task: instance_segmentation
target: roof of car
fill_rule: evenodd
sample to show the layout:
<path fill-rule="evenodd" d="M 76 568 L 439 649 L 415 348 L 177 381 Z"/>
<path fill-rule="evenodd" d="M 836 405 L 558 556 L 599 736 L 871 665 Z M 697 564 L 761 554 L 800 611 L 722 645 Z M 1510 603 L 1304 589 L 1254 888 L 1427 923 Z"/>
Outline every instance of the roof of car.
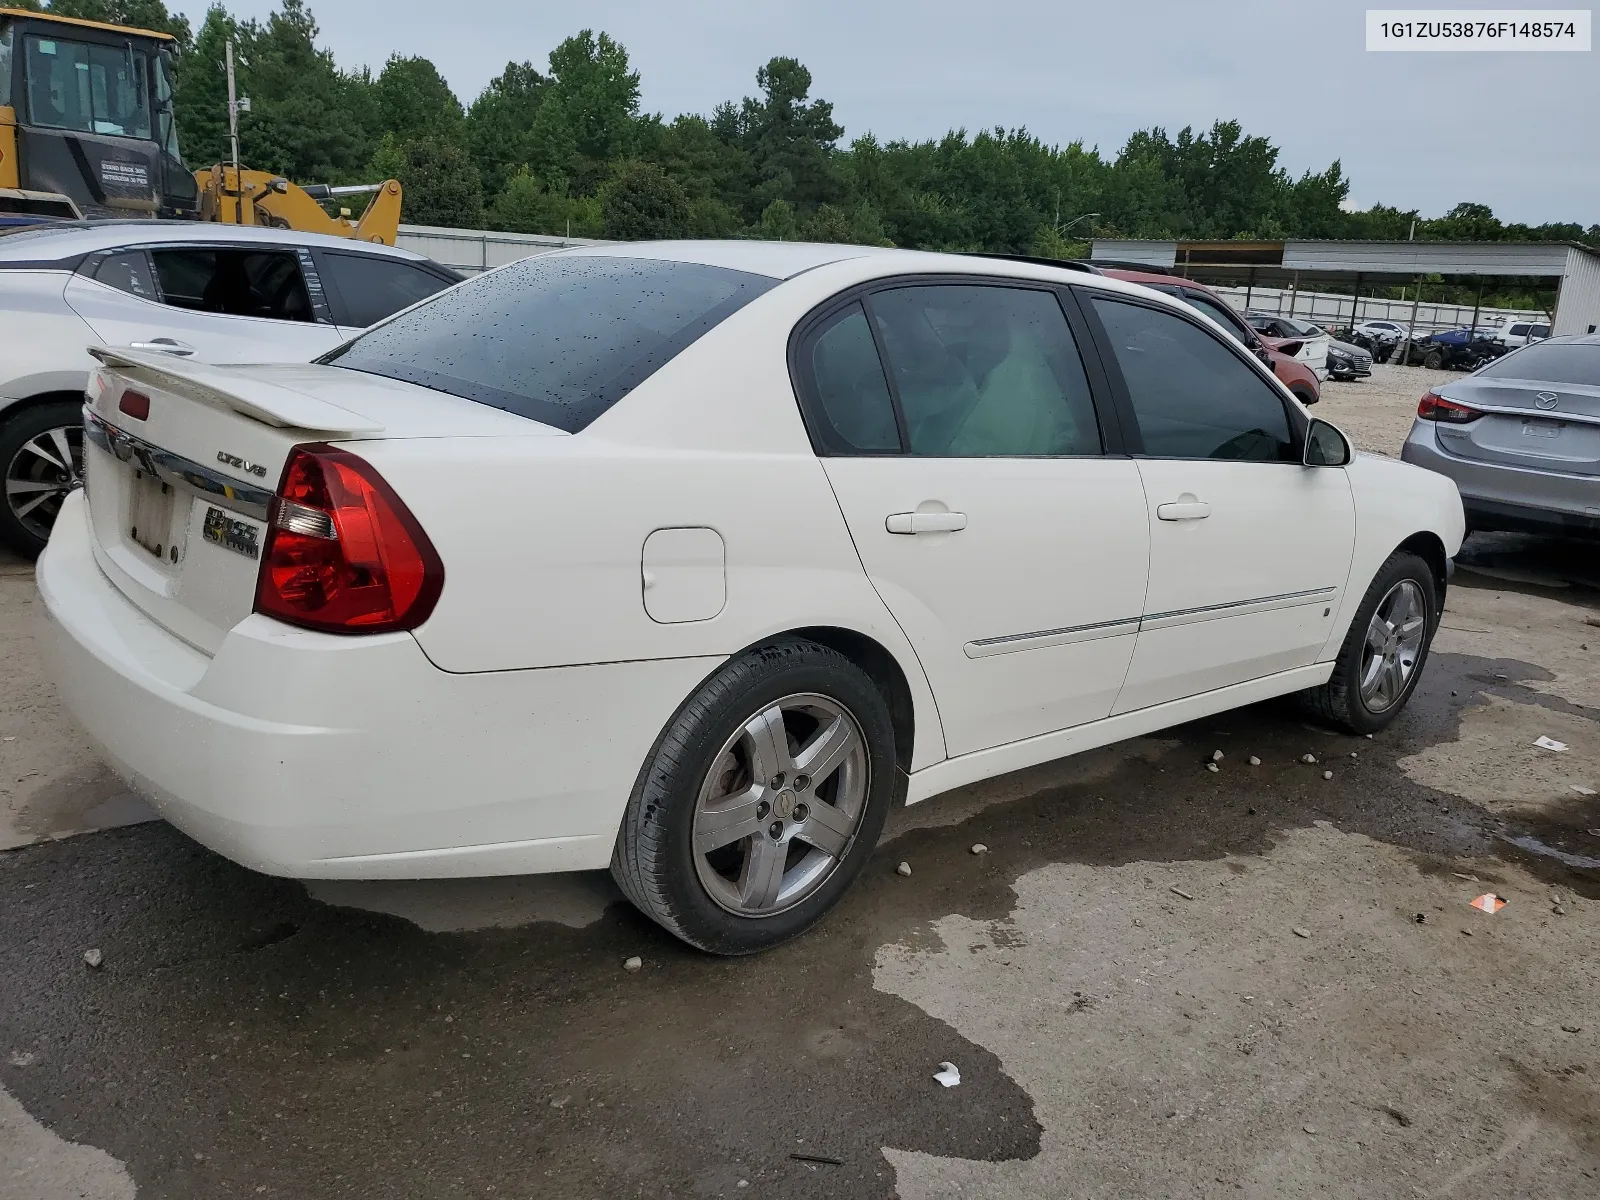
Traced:
<path fill-rule="evenodd" d="M 416 261 L 427 261 L 421 256 L 403 249 L 336 236 L 262 227 L 214 223 L 140 219 L 60 222 L 27 227 L 0 235 L 0 262 L 70 260 L 95 251 L 117 247 L 175 242 L 190 243 L 257 243 L 277 245 L 301 245 L 366 251 Z"/>
<path fill-rule="evenodd" d="M 789 279 L 813 269 L 848 260 L 871 258 L 903 261 L 908 270 L 930 271 L 946 265 L 970 273 L 973 262 L 992 261 L 998 273 L 1027 275 L 1016 266 L 1051 267 L 1093 277 L 1082 263 L 1003 255 L 957 254 L 874 246 L 754 240 L 683 240 L 675 241 L 607 243 L 572 248 L 555 252 L 567 256 L 606 256 L 659 259 L 738 270 L 777 279 Z"/>

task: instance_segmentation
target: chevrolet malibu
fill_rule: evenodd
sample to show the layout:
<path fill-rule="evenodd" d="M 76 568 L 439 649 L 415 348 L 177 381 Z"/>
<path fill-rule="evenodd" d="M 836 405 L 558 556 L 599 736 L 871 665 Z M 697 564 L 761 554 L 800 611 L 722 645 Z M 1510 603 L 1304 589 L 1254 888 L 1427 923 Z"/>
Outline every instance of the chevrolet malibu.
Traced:
<path fill-rule="evenodd" d="M 591 247 L 527 260 L 476 278 L 398 315 L 310 364 L 226 368 L 103 347 L 85 406 L 87 486 L 67 499 L 38 570 L 55 680 L 110 765 L 180 830 L 255 870 L 307 878 L 419 878 L 610 868 L 630 900 L 669 930 L 708 952 L 751 953 L 798 934 L 830 909 L 866 864 L 892 805 L 1277 695 L 1298 693 L 1324 722 L 1365 733 L 1390 723 L 1419 683 L 1463 530 L 1462 503 L 1450 479 L 1351 449 L 1210 318 L 1173 298 L 1093 273 L 1005 260 L 850 247 L 706 242 Z"/>

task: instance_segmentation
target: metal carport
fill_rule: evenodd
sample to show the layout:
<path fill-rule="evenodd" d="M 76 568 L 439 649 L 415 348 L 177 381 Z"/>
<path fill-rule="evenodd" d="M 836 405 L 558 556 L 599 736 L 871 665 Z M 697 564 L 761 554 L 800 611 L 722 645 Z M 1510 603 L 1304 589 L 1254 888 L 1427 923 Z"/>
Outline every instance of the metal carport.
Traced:
<path fill-rule="evenodd" d="M 1353 283 L 1352 315 L 1364 284 L 1412 283 L 1422 276 L 1439 275 L 1450 281 L 1477 281 L 1496 278 L 1535 278 L 1556 292 L 1552 332 L 1556 334 L 1594 332 L 1600 325 L 1600 253 L 1577 243 L 1475 243 L 1307 240 L 1287 241 L 1163 241 L 1097 239 L 1092 242 L 1091 260 L 1154 266 L 1203 281 L 1297 288 L 1316 282 Z"/>

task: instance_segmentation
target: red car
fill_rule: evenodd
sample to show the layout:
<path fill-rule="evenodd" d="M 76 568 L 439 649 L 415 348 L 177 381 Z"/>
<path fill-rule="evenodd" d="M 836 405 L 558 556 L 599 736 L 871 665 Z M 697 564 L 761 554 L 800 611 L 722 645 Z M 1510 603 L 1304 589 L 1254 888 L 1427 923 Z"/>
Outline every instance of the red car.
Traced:
<path fill-rule="evenodd" d="M 1304 364 L 1270 346 L 1220 297 L 1203 285 L 1175 276 L 1119 267 L 1103 266 L 1098 268 L 1106 276 L 1143 285 L 1179 298 L 1214 319 L 1267 364 L 1303 405 L 1314 405 L 1320 400 L 1320 386 L 1315 374 Z"/>

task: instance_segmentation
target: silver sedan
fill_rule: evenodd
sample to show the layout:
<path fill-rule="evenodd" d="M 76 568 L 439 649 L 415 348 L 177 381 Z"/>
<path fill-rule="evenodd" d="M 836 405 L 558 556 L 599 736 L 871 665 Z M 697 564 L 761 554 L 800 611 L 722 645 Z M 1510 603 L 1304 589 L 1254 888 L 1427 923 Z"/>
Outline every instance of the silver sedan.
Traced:
<path fill-rule="evenodd" d="M 1402 454 L 1404 461 L 1450 476 L 1461 492 L 1469 530 L 1600 535 L 1600 335 L 1562 336 L 1526 346 L 1488 364 L 1471 375 L 1436 388 L 1423 397 Z"/>

